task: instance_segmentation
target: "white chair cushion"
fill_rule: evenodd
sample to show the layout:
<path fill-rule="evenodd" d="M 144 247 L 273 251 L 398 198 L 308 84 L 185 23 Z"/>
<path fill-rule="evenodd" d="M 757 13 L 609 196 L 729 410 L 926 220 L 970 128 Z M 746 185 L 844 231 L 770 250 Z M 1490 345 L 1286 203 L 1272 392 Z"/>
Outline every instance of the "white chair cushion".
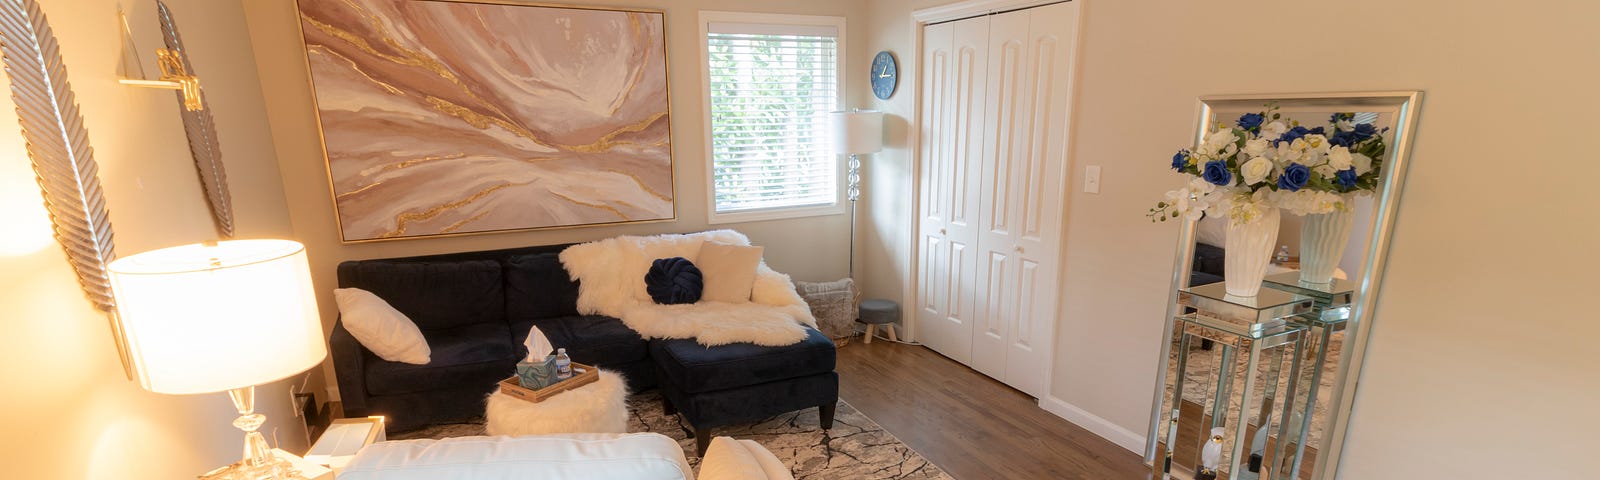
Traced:
<path fill-rule="evenodd" d="M 416 324 L 375 294 L 356 288 L 343 288 L 333 291 L 344 326 L 360 344 L 384 360 L 421 365 L 431 362 L 431 350 Z"/>
<path fill-rule="evenodd" d="M 415 440 L 380 442 L 363 448 L 337 478 L 340 480 L 513 480 L 601 479 L 616 480 L 691 480 L 693 474 L 678 443 L 660 434 L 640 433 L 636 434 L 574 434 L 543 436 L 456 437 L 439 440 Z"/>

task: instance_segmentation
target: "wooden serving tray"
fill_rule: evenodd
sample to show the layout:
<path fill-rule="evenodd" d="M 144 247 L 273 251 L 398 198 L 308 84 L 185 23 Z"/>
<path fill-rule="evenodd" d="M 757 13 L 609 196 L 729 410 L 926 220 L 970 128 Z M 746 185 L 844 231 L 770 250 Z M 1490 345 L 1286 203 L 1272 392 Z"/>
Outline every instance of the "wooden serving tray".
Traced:
<path fill-rule="evenodd" d="M 559 393 L 581 387 L 598 381 L 599 375 L 598 369 L 592 366 L 573 362 L 574 376 L 543 388 L 535 390 L 522 387 L 517 376 L 513 376 L 500 382 L 500 392 L 519 399 L 534 403 L 538 403 Z M 584 373 L 577 373 L 577 369 L 583 369 Z"/>

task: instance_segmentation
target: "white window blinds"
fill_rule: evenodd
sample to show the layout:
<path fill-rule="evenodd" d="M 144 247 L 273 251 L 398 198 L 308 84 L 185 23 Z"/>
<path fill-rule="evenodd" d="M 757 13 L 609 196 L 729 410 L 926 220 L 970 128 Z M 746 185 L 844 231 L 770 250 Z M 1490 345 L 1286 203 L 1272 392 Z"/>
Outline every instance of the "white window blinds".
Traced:
<path fill-rule="evenodd" d="M 707 49 L 714 204 L 716 214 L 772 209 L 834 205 L 838 200 L 838 161 L 830 151 L 824 123 L 825 113 L 838 109 L 838 30 L 832 26 L 713 23 L 708 24 Z"/>

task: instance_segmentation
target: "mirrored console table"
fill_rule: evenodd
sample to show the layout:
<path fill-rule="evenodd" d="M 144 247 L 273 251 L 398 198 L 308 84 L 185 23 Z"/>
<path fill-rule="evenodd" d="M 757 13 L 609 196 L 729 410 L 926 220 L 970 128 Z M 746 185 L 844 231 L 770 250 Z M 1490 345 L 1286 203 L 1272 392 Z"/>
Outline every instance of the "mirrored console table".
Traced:
<path fill-rule="evenodd" d="M 1288 416 L 1292 428 L 1280 438 L 1288 438 L 1292 455 L 1284 478 L 1297 478 L 1304 467 L 1305 451 L 1314 420 L 1317 400 L 1330 353 L 1330 345 L 1335 335 L 1344 331 L 1351 312 L 1351 305 L 1357 282 L 1337 278 L 1329 283 L 1313 283 L 1300 281 L 1300 272 L 1292 271 L 1268 276 L 1263 281 L 1263 287 L 1311 298 L 1314 304 L 1310 311 L 1290 318 L 1290 322 L 1306 327 L 1305 342 L 1298 372 L 1297 397 L 1305 399 Z"/>
<path fill-rule="evenodd" d="M 1280 478 L 1263 472 L 1292 471 L 1290 442 L 1271 441 L 1268 432 L 1278 429 L 1277 438 L 1298 438 L 1305 428 L 1285 419 L 1288 412 L 1306 411 L 1304 389 L 1298 384 L 1307 326 L 1295 319 L 1314 311 L 1314 297 L 1268 288 L 1251 298 L 1227 295 L 1222 282 L 1180 289 L 1177 303 L 1194 311 L 1173 318 L 1171 343 L 1167 365 L 1167 391 L 1163 398 L 1153 470 L 1157 478 L 1209 479 L 1214 478 L 1241 479 Z M 1207 339 L 1222 347 L 1206 350 L 1198 348 Z"/>

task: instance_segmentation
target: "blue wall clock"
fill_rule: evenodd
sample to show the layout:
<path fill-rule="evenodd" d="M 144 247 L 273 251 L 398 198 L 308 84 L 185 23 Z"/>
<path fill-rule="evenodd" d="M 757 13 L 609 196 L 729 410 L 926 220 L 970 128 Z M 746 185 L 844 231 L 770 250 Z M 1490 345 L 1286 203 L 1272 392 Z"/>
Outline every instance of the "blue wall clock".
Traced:
<path fill-rule="evenodd" d="M 890 51 L 880 51 L 875 57 L 871 67 L 871 85 L 874 94 L 877 98 L 887 100 L 895 93 L 898 81 L 898 76 L 896 60 Z"/>

